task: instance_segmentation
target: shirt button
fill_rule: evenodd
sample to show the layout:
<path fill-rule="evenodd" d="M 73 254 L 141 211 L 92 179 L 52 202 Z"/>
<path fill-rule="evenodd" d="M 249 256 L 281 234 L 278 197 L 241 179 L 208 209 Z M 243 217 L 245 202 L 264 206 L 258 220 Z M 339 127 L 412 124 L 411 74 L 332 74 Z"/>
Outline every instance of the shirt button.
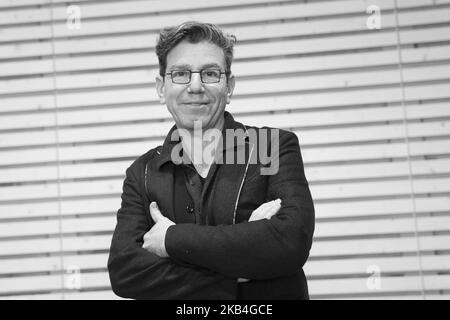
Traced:
<path fill-rule="evenodd" d="M 186 212 L 190 214 L 193 214 L 194 212 L 194 208 L 190 205 L 189 204 L 186 208 Z"/>
<path fill-rule="evenodd" d="M 191 182 L 189 182 L 191 186 L 194 186 L 195 184 L 196 183 L 192 180 L 189 181 Z"/>

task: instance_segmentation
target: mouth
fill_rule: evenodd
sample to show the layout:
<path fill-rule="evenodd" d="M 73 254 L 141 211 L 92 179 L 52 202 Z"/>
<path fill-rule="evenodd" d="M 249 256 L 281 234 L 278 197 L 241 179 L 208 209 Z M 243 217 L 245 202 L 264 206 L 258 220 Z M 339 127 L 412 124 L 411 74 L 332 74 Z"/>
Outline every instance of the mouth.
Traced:
<path fill-rule="evenodd" d="M 206 106 L 210 103 L 206 102 L 186 102 L 182 104 L 188 106 L 193 107 L 201 107 Z"/>

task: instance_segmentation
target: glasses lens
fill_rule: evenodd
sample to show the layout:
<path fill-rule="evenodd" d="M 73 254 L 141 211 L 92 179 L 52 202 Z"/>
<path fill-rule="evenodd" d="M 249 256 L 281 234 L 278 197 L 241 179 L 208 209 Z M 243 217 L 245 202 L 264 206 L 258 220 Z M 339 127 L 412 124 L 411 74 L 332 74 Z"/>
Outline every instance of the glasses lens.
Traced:
<path fill-rule="evenodd" d="M 203 82 L 206 83 L 215 83 L 220 81 L 221 72 L 217 69 L 206 69 L 201 71 L 201 77 Z"/>
<path fill-rule="evenodd" d="M 175 83 L 188 83 L 190 80 L 190 71 L 186 70 L 177 70 L 171 72 L 172 81 Z"/>

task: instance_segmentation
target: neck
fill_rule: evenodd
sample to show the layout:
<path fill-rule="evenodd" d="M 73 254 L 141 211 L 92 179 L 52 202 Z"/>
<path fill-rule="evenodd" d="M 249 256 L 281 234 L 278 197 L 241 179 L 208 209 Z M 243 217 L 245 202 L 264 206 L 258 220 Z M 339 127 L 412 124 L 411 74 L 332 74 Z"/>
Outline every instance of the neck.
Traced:
<path fill-rule="evenodd" d="M 213 163 L 215 156 L 215 152 L 219 143 L 224 125 L 224 119 L 223 118 L 214 127 L 208 128 L 203 128 L 200 126 L 194 126 L 194 129 L 187 130 L 179 130 L 182 141 L 183 149 L 186 154 L 190 159 L 194 166 L 202 177 L 206 176 L 212 163 Z"/>
<path fill-rule="evenodd" d="M 185 136 L 188 135 L 193 138 L 192 139 L 196 138 L 200 139 L 203 137 L 208 138 L 208 134 L 210 136 L 210 132 L 213 131 L 217 130 L 221 132 L 224 126 L 224 115 L 222 115 L 214 125 L 209 127 L 203 127 L 201 121 L 194 121 L 194 127 L 192 128 L 183 128 L 183 130 L 179 130 L 182 132 L 181 136 Z M 177 127 L 180 129 L 178 126 Z"/>

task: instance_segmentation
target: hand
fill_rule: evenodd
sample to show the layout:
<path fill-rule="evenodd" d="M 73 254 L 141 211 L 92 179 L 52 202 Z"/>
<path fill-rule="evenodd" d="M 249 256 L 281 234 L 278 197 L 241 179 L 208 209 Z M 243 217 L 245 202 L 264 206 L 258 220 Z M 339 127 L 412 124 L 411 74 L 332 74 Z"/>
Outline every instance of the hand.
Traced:
<path fill-rule="evenodd" d="M 171 225 L 176 225 L 171 220 L 163 216 L 158 207 L 156 202 L 152 202 L 150 205 L 150 213 L 152 218 L 155 223 L 153 227 L 144 235 L 144 239 L 143 248 L 150 252 L 154 253 L 160 257 L 169 257 L 165 247 L 165 238 L 167 230 Z"/>
<path fill-rule="evenodd" d="M 281 199 L 278 199 L 264 203 L 258 207 L 258 208 L 253 211 L 248 221 L 255 221 L 265 219 L 269 219 L 278 212 L 281 207 Z M 242 278 L 238 278 L 238 283 L 246 282 L 250 281 L 250 279 Z"/>
<path fill-rule="evenodd" d="M 269 219 L 278 212 L 281 207 L 281 199 L 278 199 L 264 203 L 258 207 L 258 208 L 253 211 L 248 221 L 253 221 L 265 219 Z"/>

